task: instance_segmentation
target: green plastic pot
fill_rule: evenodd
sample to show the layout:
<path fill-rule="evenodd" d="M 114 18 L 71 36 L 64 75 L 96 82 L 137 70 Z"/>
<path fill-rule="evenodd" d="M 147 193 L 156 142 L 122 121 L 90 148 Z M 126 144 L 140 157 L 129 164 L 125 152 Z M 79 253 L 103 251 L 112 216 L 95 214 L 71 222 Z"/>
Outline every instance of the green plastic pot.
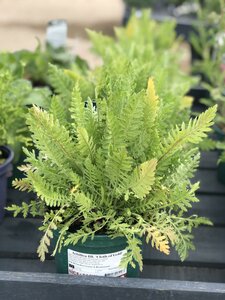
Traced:
<path fill-rule="evenodd" d="M 127 246 L 126 239 L 125 237 L 120 237 L 112 239 L 106 235 L 95 235 L 94 239 L 88 238 L 84 243 L 78 242 L 75 246 L 73 245 L 63 246 L 60 252 L 56 252 L 55 258 L 56 268 L 58 273 L 62 273 L 76 275 L 90 275 L 110 277 L 139 277 L 139 268 L 137 264 L 135 268 L 128 266 L 127 270 L 120 269 L 118 261 L 119 261 L 121 257 L 123 252 Z M 54 241 L 55 243 L 59 235 L 57 231 L 54 236 Z"/>
<path fill-rule="evenodd" d="M 220 182 L 224 184 L 225 184 L 225 163 L 223 162 L 222 162 L 218 164 L 217 173 L 217 177 L 219 181 Z M 214 126 L 214 130 L 216 134 L 219 141 L 224 141 L 225 139 L 225 134 L 218 126 Z M 221 154 L 221 151 L 219 151 L 219 154 Z"/>

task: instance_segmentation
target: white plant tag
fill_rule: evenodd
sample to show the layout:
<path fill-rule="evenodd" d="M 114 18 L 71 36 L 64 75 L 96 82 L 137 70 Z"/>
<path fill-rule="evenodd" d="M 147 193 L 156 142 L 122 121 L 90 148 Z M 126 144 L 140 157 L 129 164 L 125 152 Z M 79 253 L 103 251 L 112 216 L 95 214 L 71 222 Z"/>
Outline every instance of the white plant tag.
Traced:
<path fill-rule="evenodd" d="M 46 42 L 52 46 L 53 48 L 57 48 L 62 47 L 66 45 L 67 35 L 67 22 L 63 20 L 53 20 L 49 22 L 48 25 L 46 33 Z"/>
<path fill-rule="evenodd" d="M 122 250 L 117 252 L 104 254 L 88 254 L 75 251 L 68 249 L 68 273 L 72 275 L 90 275 L 110 277 L 125 277 L 127 270 L 120 267 L 120 263 L 123 256 L 126 252 L 126 250 Z"/>

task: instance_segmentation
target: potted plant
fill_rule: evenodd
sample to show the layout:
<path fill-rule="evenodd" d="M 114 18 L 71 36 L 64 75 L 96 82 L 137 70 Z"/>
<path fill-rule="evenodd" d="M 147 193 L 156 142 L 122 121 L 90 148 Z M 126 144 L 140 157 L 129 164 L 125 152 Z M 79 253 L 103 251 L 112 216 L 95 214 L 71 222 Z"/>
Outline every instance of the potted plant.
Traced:
<path fill-rule="evenodd" d="M 198 11 L 201 0 L 163 0 L 159 1 L 153 0 L 141 0 L 143 1 L 135 0 L 124 0 L 125 4 L 125 11 L 123 19 L 124 26 L 128 22 L 133 10 L 138 17 L 142 14 L 141 9 L 146 8 L 151 8 L 152 11 L 155 18 L 161 20 L 165 21 L 171 18 L 177 18 L 177 25 L 180 26 L 180 21 L 184 16 L 184 18 L 188 16 L 188 18 L 193 19 Z M 186 35 L 185 29 L 179 30 L 181 35 Z M 182 27 L 182 21 L 181 24 Z"/>
<path fill-rule="evenodd" d="M 0 173 L 1 187 L 0 191 L 1 207 L 1 219 L 3 216 L 3 207 L 5 206 L 7 185 L 7 177 L 11 175 L 12 167 L 12 159 L 15 165 L 21 158 L 21 147 L 29 142 L 29 133 L 25 122 L 27 109 L 27 105 L 30 105 L 34 103 L 45 106 L 48 102 L 49 91 L 44 88 L 40 88 L 33 89 L 29 81 L 22 79 L 16 79 L 10 71 L 6 70 L 0 70 L 0 137 Z M 14 177 L 19 175 L 14 168 Z"/>
<path fill-rule="evenodd" d="M 35 148 L 32 152 L 25 149 L 26 163 L 20 168 L 25 173 L 25 178 L 14 181 L 15 187 L 21 190 L 34 191 L 37 195 L 39 200 L 20 206 L 13 205 L 7 209 L 13 211 L 15 216 L 22 211 L 25 217 L 30 213 L 34 216 L 43 214 L 43 225 L 39 228 L 44 232 L 37 251 L 42 262 L 49 250 L 51 239 L 55 239 L 53 254 L 56 256 L 58 271 L 73 274 L 111 276 L 130 276 L 130 268 L 138 266 L 142 269 L 141 245 L 144 238 L 160 251 L 169 254 L 171 245 L 175 247 L 182 260 L 186 258 L 189 249 L 193 249 L 191 230 L 201 224 L 211 224 L 204 218 L 186 215 L 191 203 L 199 200 L 194 196 L 199 184 L 189 182 L 198 164 L 199 156 L 197 147 L 199 142 L 206 136 L 215 117 L 216 107 L 210 108 L 199 116 L 172 128 L 166 126 L 173 118 L 173 111 L 163 104 L 163 99 L 158 98 L 152 77 L 148 82 L 147 90 L 135 91 L 135 79 L 132 72 L 124 70 L 116 76 L 110 75 L 96 84 L 94 102 L 90 97 L 84 105 L 78 83 L 73 89 L 69 117 L 62 114 L 58 116 L 53 109 L 51 113 L 35 106 L 29 110 L 27 121 Z M 104 72 L 105 65 L 99 72 Z"/>
<path fill-rule="evenodd" d="M 10 145 L 16 148 L 18 144 L 26 139 L 22 136 L 23 129 L 23 125 L 21 125 L 25 123 L 24 115 L 21 110 L 21 107 L 17 107 L 14 99 L 17 99 L 18 93 L 16 93 L 17 88 L 10 73 L 5 71 L 0 73 L 1 80 L 0 81 L 0 99 L 1 97 L 0 106 L 0 221 L 2 221 L 4 214 L 4 207 L 6 206 L 7 190 L 7 178 L 11 176 L 12 166 L 12 162 L 14 155 L 13 151 L 6 145 Z M 22 91 L 24 91 L 24 86 L 22 86 Z M 17 100 L 20 101 L 20 99 Z"/>

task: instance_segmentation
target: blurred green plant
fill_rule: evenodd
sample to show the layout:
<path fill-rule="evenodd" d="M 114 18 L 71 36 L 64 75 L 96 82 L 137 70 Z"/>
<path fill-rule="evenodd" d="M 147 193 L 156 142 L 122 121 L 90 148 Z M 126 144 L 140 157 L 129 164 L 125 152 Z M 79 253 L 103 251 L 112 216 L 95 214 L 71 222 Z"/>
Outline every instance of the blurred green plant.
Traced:
<path fill-rule="evenodd" d="M 12 53 L 8 52 L 4 52 L 0 53 L 0 69 L 6 67 L 10 69 L 16 77 L 20 78 L 24 77 L 24 78 L 29 80 L 36 86 L 42 86 L 48 84 L 48 72 L 49 64 L 51 63 L 63 68 L 71 68 L 74 63 L 84 68 L 85 64 L 79 57 L 77 58 L 74 57 L 67 48 L 61 47 L 56 49 L 51 47 L 50 45 L 46 45 L 44 50 L 40 42 L 34 51 L 25 50 L 17 51 Z"/>
<path fill-rule="evenodd" d="M 34 104 L 38 105 L 42 107 L 47 107 L 49 99 L 50 93 L 49 88 L 32 88 L 30 81 L 23 79 L 15 78 L 10 70 L 5 70 L 1 69 L 0 72 L 0 145 L 8 145 L 14 150 L 15 154 L 15 162 L 19 158 L 21 151 L 21 147 L 29 142 L 29 138 L 28 129 L 26 125 L 26 120 L 27 106 Z"/>
<path fill-rule="evenodd" d="M 220 11 L 216 10 L 209 13 L 203 7 L 199 12 L 199 19 L 200 21 L 196 28 L 197 33 L 191 37 L 192 44 L 201 59 L 194 62 L 193 71 L 201 75 L 201 85 L 209 91 L 210 95 L 210 99 L 202 99 L 201 102 L 208 106 L 218 104 L 218 112 L 216 118 L 216 126 L 225 133 L 225 1 L 215 1 L 217 4 L 220 3 Z M 206 145 L 203 144 L 204 149 L 211 149 L 215 147 L 224 148 L 221 143 L 214 143 L 208 141 Z M 221 156 L 225 161 L 225 153 Z M 215 4 L 213 0 L 211 2 Z"/>
<path fill-rule="evenodd" d="M 212 107 L 195 119 L 190 118 L 191 99 L 184 95 L 194 80 L 179 71 L 179 67 L 174 29 L 174 23 L 159 24 L 149 20 L 149 12 L 145 12 L 139 20 L 133 16 L 126 28 L 116 29 L 117 40 L 94 32 L 89 32 L 95 51 L 102 57 L 103 65 L 92 71 L 63 70 L 55 66 L 50 65 L 49 78 L 57 94 L 52 97 L 48 111 L 35 107 L 30 109 L 27 120 L 35 148 L 31 151 L 26 149 L 26 164 L 21 167 L 26 177 L 21 180 L 15 180 L 14 184 L 17 189 L 36 192 L 39 200 L 20 206 L 13 205 L 7 209 L 13 211 L 15 216 L 21 212 L 26 218 L 28 214 L 44 216 L 43 224 L 40 228 L 44 233 L 37 251 L 41 260 L 45 259 L 54 230 L 59 229 L 59 235 L 54 254 L 64 245 L 75 244 L 79 241 L 85 242 L 89 238 L 94 238 L 94 234 L 103 233 L 112 237 L 125 236 L 127 240 L 127 252 L 123 259 L 123 265 L 138 263 L 142 270 L 141 238 L 146 238 L 147 243 L 151 242 L 152 246 L 168 255 L 171 247 L 175 247 L 182 260 L 186 259 L 189 250 L 193 248 L 191 230 L 201 224 L 211 224 L 207 219 L 195 216 L 187 216 L 187 212 L 194 202 L 199 201 L 194 194 L 200 184 L 190 182 L 199 162 L 198 145 L 211 129 L 217 108 Z M 72 224 L 79 222 L 79 226 L 75 232 L 70 232 Z"/>
<path fill-rule="evenodd" d="M 198 79 L 185 74 L 181 71 L 179 51 L 181 40 L 176 38 L 175 27 L 175 22 L 171 21 L 160 23 L 154 21 L 149 18 L 149 10 L 142 11 L 142 16 L 139 18 L 133 13 L 126 27 L 116 28 L 115 30 L 116 40 L 108 36 L 88 30 L 88 33 L 93 45 L 93 50 L 102 58 L 103 64 L 108 65 L 107 75 L 100 73 L 99 79 L 104 81 L 104 77 L 110 77 L 109 73 L 116 76 L 120 73 L 120 68 L 123 68 L 126 61 L 132 62 L 134 68 L 136 91 L 141 91 L 146 85 L 149 77 L 154 77 L 156 87 L 160 97 L 166 99 L 167 103 L 163 103 L 169 108 L 173 107 L 174 113 L 177 113 L 177 118 L 182 118 L 180 113 L 181 109 L 189 109 L 192 104 L 192 99 L 185 96 L 193 84 L 197 83 Z"/>

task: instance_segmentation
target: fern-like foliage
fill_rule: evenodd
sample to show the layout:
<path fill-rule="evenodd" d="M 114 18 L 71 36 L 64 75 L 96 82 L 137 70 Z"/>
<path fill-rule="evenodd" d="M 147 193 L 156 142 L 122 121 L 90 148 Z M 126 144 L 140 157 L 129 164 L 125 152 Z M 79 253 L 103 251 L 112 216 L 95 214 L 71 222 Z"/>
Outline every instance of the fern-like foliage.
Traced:
<path fill-rule="evenodd" d="M 79 71 L 78 73 L 79 69 L 73 70 L 62 69 L 58 67 L 55 65 L 49 64 L 48 73 L 48 80 L 55 92 L 62 100 L 63 105 L 67 107 L 67 111 L 69 109 L 71 98 L 72 91 L 76 82 L 77 84 L 78 82 L 82 96 L 85 100 L 86 101 L 89 96 L 93 98 L 94 92 L 94 86 L 91 79 L 91 74 L 85 74 L 85 75 L 80 72 Z"/>
<path fill-rule="evenodd" d="M 66 75 L 64 70 L 63 69 L 59 69 L 57 66 L 53 65 L 49 65 L 48 76 L 49 74 L 48 79 L 52 87 L 54 88 L 55 92 L 61 96 L 65 102 L 69 102 L 70 100 L 73 83 L 72 79 Z"/>
<path fill-rule="evenodd" d="M 190 232 L 192 228 L 208 221 L 204 219 L 186 215 L 193 202 L 198 201 L 194 194 L 199 185 L 189 182 L 198 164 L 199 156 L 197 146 L 209 131 L 215 116 L 216 107 L 210 109 L 196 118 L 178 125 L 171 129 L 163 129 L 160 118 L 166 109 L 154 83 L 154 79 L 150 78 L 144 91 L 136 91 L 135 86 L 136 75 L 132 72 L 133 64 L 121 64 L 128 72 L 122 76 L 122 72 L 105 76 L 105 85 L 102 76 L 96 88 L 95 99 L 89 98 L 86 106 L 77 81 L 71 92 L 70 109 L 64 114 L 46 111 L 35 106 L 30 109 L 27 121 L 35 147 L 38 151 L 24 151 L 27 157 L 26 164 L 20 169 L 27 175 L 24 179 L 14 182 L 14 186 L 22 190 L 33 191 L 38 195 L 39 203 L 48 208 L 44 213 L 43 225 L 40 229 L 45 231 L 37 252 L 43 261 L 55 229 L 59 229 L 59 238 L 54 252 L 59 251 L 63 245 L 74 244 L 81 240 L 83 242 L 102 231 L 112 237 L 125 236 L 127 240 L 127 252 L 122 261 L 123 265 L 138 263 L 142 270 L 141 239 L 145 237 L 150 244 L 160 251 L 169 254 L 171 246 L 175 246 L 182 260 L 186 257 L 188 250 L 193 248 Z M 28 207 L 20 208 L 13 205 L 10 210 L 27 214 Z M 106 75 L 110 67 L 108 64 L 98 71 Z M 70 232 L 71 225 L 78 223 L 80 227 L 74 232 Z"/>

